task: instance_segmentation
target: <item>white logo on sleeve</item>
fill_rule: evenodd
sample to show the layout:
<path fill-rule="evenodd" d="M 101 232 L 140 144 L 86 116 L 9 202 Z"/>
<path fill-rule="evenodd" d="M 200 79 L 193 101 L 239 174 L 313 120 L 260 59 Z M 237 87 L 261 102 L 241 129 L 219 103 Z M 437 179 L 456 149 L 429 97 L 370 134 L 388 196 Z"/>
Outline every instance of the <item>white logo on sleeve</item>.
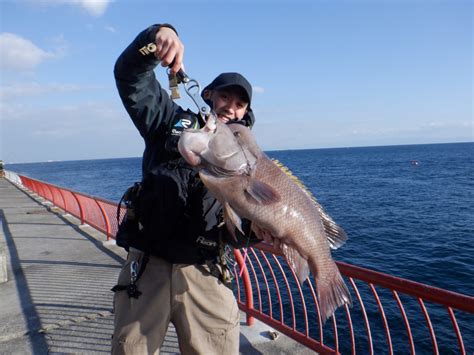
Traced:
<path fill-rule="evenodd" d="M 176 123 L 174 127 L 177 128 L 181 128 L 186 129 L 190 127 L 192 125 L 193 121 L 189 119 L 184 118 L 182 119 Z"/>
<path fill-rule="evenodd" d="M 155 52 L 157 48 L 155 43 L 152 42 L 145 46 L 144 46 L 141 48 L 139 50 L 140 53 L 145 56 Z"/>
<path fill-rule="evenodd" d="M 181 121 L 183 126 L 185 129 L 190 127 L 192 123 L 192 121 L 188 119 L 182 119 Z"/>

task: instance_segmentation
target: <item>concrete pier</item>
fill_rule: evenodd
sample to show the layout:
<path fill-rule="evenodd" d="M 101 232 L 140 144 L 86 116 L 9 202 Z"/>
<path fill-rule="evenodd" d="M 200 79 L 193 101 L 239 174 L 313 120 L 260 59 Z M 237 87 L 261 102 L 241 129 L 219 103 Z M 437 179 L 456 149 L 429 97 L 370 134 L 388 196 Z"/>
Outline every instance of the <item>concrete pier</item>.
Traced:
<path fill-rule="evenodd" d="M 105 236 L 88 225 L 80 225 L 77 219 L 55 208 L 36 195 L 25 191 L 0 176 L 0 354 L 66 354 L 77 353 L 90 354 L 109 353 L 113 324 L 112 304 L 113 294 L 110 290 L 115 284 L 122 264 L 126 255 L 124 250 L 109 242 L 105 242 Z M 309 354 L 313 352 L 282 335 L 273 341 L 270 336 L 271 328 L 259 322 L 250 328 L 244 324 L 245 317 L 242 313 L 240 352 L 244 354 Z M 161 350 L 161 354 L 180 354 L 176 335 L 171 325 L 166 340 Z"/>

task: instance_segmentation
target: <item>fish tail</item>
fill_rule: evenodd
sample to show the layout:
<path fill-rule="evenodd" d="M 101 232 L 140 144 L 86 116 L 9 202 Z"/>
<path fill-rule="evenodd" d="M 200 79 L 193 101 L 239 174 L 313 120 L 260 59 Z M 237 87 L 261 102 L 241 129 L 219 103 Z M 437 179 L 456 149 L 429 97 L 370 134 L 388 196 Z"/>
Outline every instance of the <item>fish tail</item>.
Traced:
<path fill-rule="evenodd" d="M 330 317 L 331 317 L 337 308 L 345 304 L 352 306 L 352 299 L 349 291 L 335 263 L 334 263 L 332 268 L 324 275 L 317 277 L 316 276 L 318 297 L 323 324 Z"/>

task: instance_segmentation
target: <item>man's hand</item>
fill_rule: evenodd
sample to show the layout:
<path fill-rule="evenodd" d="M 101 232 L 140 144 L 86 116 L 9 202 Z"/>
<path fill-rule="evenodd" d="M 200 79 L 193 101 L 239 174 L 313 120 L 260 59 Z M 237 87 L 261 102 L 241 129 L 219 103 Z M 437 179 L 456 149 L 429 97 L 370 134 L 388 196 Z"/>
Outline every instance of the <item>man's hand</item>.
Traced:
<path fill-rule="evenodd" d="M 165 27 L 161 27 L 156 35 L 155 43 L 157 47 L 155 52 L 155 56 L 160 60 L 163 67 L 166 67 L 173 63 L 172 67 L 170 67 L 171 73 L 176 74 L 183 66 L 184 46 L 181 41 L 177 35 L 171 28 Z"/>

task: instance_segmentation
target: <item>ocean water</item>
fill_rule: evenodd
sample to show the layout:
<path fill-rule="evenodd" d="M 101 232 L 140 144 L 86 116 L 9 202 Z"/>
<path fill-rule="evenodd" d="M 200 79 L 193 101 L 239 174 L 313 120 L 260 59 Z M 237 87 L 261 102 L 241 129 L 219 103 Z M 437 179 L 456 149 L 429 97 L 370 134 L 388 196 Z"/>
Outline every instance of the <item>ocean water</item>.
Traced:
<path fill-rule="evenodd" d="M 333 257 L 338 260 L 468 295 L 474 295 L 474 143 L 443 144 L 304 150 L 267 152 L 270 157 L 278 159 L 303 181 L 334 220 L 346 230 L 350 240 L 341 248 L 333 252 Z M 116 159 L 5 165 L 6 169 L 78 191 L 112 200 L 118 201 L 126 188 L 141 178 L 141 158 Z M 469 331 L 464 337 L 464 341 L 473 345 L 474 334 L 472 324 Z"/>

